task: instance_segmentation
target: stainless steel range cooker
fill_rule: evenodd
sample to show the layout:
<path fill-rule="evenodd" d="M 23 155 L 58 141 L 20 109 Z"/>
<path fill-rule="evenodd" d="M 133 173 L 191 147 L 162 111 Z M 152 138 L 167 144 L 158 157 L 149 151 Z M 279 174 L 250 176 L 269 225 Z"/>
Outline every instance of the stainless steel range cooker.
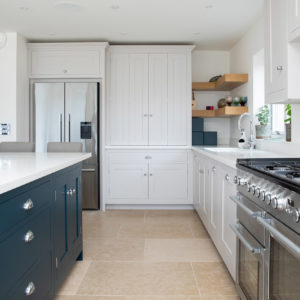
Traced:
<path fill-rule="evenodd" d="M 238 186 L 238 194 L 231 199 L 237 203 L 238 208 L 237 212 L 238 222 L 231 227 L 238 237 L 237 266 L 237 287 L 242 299 L 261 299 L 300 300 L 300 294 L 300 167 L 300 159 L 296 159 L 242 159 L 237 161 L 238 172 L 235 181 Z"/>

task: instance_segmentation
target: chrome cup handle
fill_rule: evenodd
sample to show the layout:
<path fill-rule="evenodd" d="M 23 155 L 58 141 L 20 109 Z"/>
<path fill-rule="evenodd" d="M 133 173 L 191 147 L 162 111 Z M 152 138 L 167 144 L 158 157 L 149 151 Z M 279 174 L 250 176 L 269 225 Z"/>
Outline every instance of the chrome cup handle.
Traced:
<path fill-rule="evenodd" d="M 33 202 L 30 198 L 23 204 L 23 208 L 26 212 L 27 211 L 31 210 L 34 206 Z"/>
<path fill-rule="evenodd" d="M 30 282 L 27 286 L 25 290 L 25 295 L 27 296 L 31 296 L 35 291 L 35 286 L 33 282 Z"/>
<path fill-rule="evenodd" d="M 33 232 L 30 230 L 25 234 L 24 238 L 25 242 L 26 243 L 30 243 L 34 238 L 35 237 Z"/>

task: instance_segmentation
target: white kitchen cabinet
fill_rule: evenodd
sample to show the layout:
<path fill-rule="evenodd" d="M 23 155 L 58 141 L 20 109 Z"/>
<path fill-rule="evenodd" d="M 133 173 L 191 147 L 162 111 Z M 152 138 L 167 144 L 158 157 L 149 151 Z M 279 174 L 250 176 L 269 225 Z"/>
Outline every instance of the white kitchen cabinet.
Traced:
<path fill-rule="evenodd" d="M 110 49 L 109 70 L 110 76 L 107 111 L 108 118 L 107 139 L 109 146 L 187 146 L 191 144 L 191 73 L 191 46 L 112 46 Z"/>
<path fill-rule="evenodd" d="M 224 167 L 220 171 L 220 176 L 221 180 L 220 185 L 220 200 L 221 200 L 219 213 L 220 227 L 220 234 L 219 238 L 218 249 L 229 271 L 234 279 L 236 278 L 236 251 L 237 241 L 236 236 L 230 227 L 231 224 L 235 224 L 237 219 L 237 209 L 236 204 L 229 198 L 236 194 L 236 187 L 234 183 L 234 177 L 236 172 L 230 168 Z"/>
<path fill-rule="evenodd" d="M 193 180 L 194 184 L 193 191 L 194 206 L 209 234 L 225 263 L 234 280 L 236 277 L 236 247 L 237 243 L 235 235 L 231 229 L 230 224 L 236 224 L 236 205 L 229 197 L 236 194 L 236 188 L 234 182 L 235 170 L 231 169 L 226 166 L 203 155 L 194 152 L 194 176 Z"/>
<path fill-rule="evenodd" d="M 191 106 L 187 106 L 187 102 L 190 104 L 190 101 L 187 101 L 187 57 L 186 54 L 168 54 L 168 145 L 187 145 L 187 129 L 186 125 L 187 121 L 187 111 Z"/>
<path fill-rule="evenodd" d="M 288 38 L 290 42 L 299 42 L 300 40 L 300 0 L 288 0 Z"/>
<path fill-rule="evenodd" d="M 34 78 L 84 78 L 91 77 L 89 78 L 103 77 L 105 70 L 105 50 L 108 45 L 107 43 L 42 43 L 44 44 L 36 43 L 28 43 L 29 63 L 29 77 Z"/>
<path fill-rule="evenodd" d="M 288 43 L 288 12 L 291 8 L 287 6 L 293 4 L 290 0 L 265 0 L 265 100 L 266 104 L 279 103 L 285 103 L 289 102 L 296 103 L 300 103 L 300 87 L 298 81 L 300 74 L 300 42 Z M 293 23 L 298 17 L 298 13 L 294 11 L 295 17 Z M 294 9 L 298 10 L 296 1 Z"/>
<path fill-rule="evenodd" d="M 188 154 L 186 150 L 175 150 L 171 151 L 161 150 L 153 150 L 149 151 L 141 150 L 112 150 L 108 152 L 108 199 L 106 199 L 106 204 L 119 204 L 130 205 L 135 204 L 139 205 L 148 204 L 191 204 L 188 194 Z"/>
<path fill-rule="evenodd" d="M 128 163 L 121 161 L 123 162 L 112 162 L 110 165 L 110 180 L 109 189 L 111 197 L 115 199 L 119 199 L 125 203 L 129 201 L 136 201 L 136 200 L 144 202 L 146 205 L 148 197 L 148 165 L 144 162 L 133 162 L 129 161 Z"/>
<path fill-rule="evenodd" d="M 168 145 L 168 88 L 167 86 L 168 78 L 167 68 L 168 64 L 168 59 L 167 54 L 150 54 L 149 57 L 149 145 Z"/>
<path fill-rule="evenodd" d="M 288 46 L 287 43 L 287 5 L 286 0 L 265 0 L 265 51 L 265 60 L 266 66 L 265 70 L 266 74 L 266 103 L 271 103 L 283 101 L 287 93 L 287 78 L 288 74 L 287 53 Z"/>
<path fill-rule="evenodd" d="M 188 178 L 188 169 L 186 163 L 181 163 L 179 164 L 167 162 L 168 163 L 157 163 L 150 161 L 149 166 L 149 198 L 150 202 L 164 201 L 166 203 L 179 203 L 186 202 L 187 198 Z"/>
<path fill-rule="evenodd" d="M 206 196 L 209 201 L 209 205 L 208 228 L 207 228 L 212 239 L 217 248 L 219 244 L 220 215 L 220 179 L 220 175 L 221 171 L 219 166 L 213 162 L 209 164 L 210 168 L 208 175 L 209 177 L 208 181 L 207 196 Z"/>
<path fill-rule="evenodd" d="M 127 145 L 146 145 L 148 142 L 148 54 L 130 54 L 129 66 L 130 70 L 129 79 L 129 86 L 130 84 L 129 92 L 128 105 L 126 109 L 128 110 L 128 119 L 123 118 L 129 123 L 128 130 L 128 140 Z"/>

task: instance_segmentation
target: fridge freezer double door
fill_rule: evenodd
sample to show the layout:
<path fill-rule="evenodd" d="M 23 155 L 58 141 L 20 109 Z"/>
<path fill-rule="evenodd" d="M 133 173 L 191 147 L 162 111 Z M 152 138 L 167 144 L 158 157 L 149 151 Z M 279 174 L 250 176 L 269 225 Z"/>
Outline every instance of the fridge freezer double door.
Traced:
<path fill-rule="evenodd" d="M 83 208 L 88 209 L 99 209 L 99 183 L 98 176 L 99 172 L 98 153 L 98 113 L 99 91 L 99 83 L 93 82 L 33 82 L 33 102 L 34 128 L 33 133 L 37 152 L 47 152 L 47 142 L 81 142 L 83 145 L 83 152 L 88 152 L 92 154 L 92 157 L 83 162 L 82 173 L 82 188 Z"/>

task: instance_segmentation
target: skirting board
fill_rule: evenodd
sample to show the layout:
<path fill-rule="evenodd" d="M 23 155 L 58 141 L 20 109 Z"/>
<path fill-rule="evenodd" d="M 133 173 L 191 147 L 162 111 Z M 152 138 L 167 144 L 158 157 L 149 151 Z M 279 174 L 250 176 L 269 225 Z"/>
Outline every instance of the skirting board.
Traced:
<path fill-rule="evenodd" d="M 190 204 L 192 205 L 120 205 L 116 204 L 116 205 L 111 204 L 107 204 L 106 206 L 106 210 L 194 210 L 194 205 Z"/>

